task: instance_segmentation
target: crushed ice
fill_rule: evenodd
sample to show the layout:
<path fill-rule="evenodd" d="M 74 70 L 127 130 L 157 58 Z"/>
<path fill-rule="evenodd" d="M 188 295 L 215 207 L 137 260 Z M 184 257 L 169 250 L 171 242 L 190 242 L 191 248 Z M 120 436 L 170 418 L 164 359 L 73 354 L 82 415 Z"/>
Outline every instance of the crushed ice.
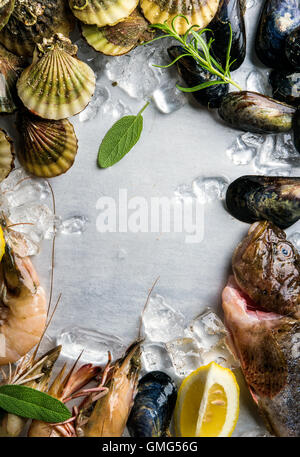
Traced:
<path fill-rule="evenodd" d="M 205 204 L 214 202 L 219 200 L 223 200 L 228 186 L 229 185 L 229 181 L 225 176 L 205 177 L 201 176 L 194 179 L 191 184 L 182 184 L 177 187 L 174 192 L 176 199 L 187 201 L 193 199 L 197 199 L 201 204 Z"/>

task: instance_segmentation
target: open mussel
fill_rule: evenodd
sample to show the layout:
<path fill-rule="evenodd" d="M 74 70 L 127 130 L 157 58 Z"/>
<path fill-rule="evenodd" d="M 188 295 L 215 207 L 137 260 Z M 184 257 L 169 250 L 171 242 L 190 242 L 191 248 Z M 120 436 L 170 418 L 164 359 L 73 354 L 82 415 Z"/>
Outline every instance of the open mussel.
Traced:
<path fill-rule="evenodd" d="M 83 36 L 91 47 L 92 47 L 97 51 L 106 55 L 117 56 L 125 54 L 134 48 L 138 43 L 149 40 L 153 37 L 153 33 L 149 31 L 148 23 L 136 8 L 130 16 L 113 26 L 107 26 L 99 28 L 98 26 L 82 24 L 81 27 Z"/>
<path fill-rule="evenodd" d="M 26 107 L 32 112 L 43 118 L 57 120 L 73 116 L 83 110 L 90 101 L 95 89 L 95 75 L 92 69 L 85 63 L 76 58 L 77 46 L 73 45 L 70 40 L 59 34 L 48 40 L 44 39 L 43 45 L 38 45 L 36 54 L 33 63 L 23 71 L 17 83 L 18 95 Z"/>
<path fill-rule="evenodd" d="M 14 161 L 13 145 L 12 141 L 5 132 L 4 130 L 0 129 L 0 182 L 8 176 L 13 167 Z"/>
<path fill-rule="evenodd" d="M 287 38 L 285 46 L 285 50 L 286 56 L 289 62 L 289 63 L 295 70 L 300 71 L 300 27 L 299 27 L 293 31 Z"/>
<path fill-rule="evenodd" d="M 220 78 L 215 75 L 213 75 L 208 71 L 204 69 L 197 63 L 193 57 L 189 56 L 184 56 L 176 62 L 177 69 L 182 78 L 190 89 L 191 88 L 206 82 L 220 80 Z M 202 105 L 212 108 L 216 108 L 220 106 L 223 98 L 228 92 L 228 84 L 217 84 L 192 93 L 193 97 Z M 172 61 L 179 57 L 181 55 L 185 54 L 185 50 L 180 46 L 173 46 L 168 48 L 168 53 Z"/>
<path fill-rule="evenodd" d="M 183 34 L 193 25 L 197 25 L 201 28 L 206 27 L 214 17 L 218 9 L 220 0 L 175 0 L 171 1 L 161 0 L 141 0 L 140 4 L 144 15 L 151 24 L 161 23 L 163 24 L 166 20 L 170 26 L 174 17 L 178 15 L 183 15 L 188 19 L 189 23 L 182 17 L 178 17 L 175 22 L 175 27 L 178 34 Z"/>
<path fill-rule="evenodd" d="M 81 21 L 86 24 L 95 25 L 102 27 L 108 25 L 114 25 L 131 14 L 135 9 L 138 6 L 139 0 L 69 0 L 70 7 L 74 15 Z"/>
<path fill-rule="evenodd" d="M 77 140 L 72 124 L 66 119 L 54 121 L 42 119 L 28 112 L 23 112 L 19 114 L 17 121 L 17 127 L 22 139 L 21 144 L 17 151 L 18 158 L 22 166 L 29 172 L 36 176 L 47 178 L 58 176 L 68 171 L 74 162 L 78 147 Z"/>
<path fill-rule="evenodd" d="M 177 389 L 171 378 L 163 372 L 159 371 L 154 371 L 147 374 L 139 381 L 138 388 L 138 392 L 135 398 L 133 407 L 127 423 L 127 427 L 132 437 L 161 437 L 166 436 L 173 412 L 175 407 L 177 396 Z"/>
<path fill-rule="evenodd" d="M 70 12 L 67 4 L 67 0 L 15 0 L 15 7 L 11 16 L 7 24 L 0 33 L 0 42 L 10 51 L 20 56 L 32 56 L 36 43 L 41 43 L 44 38 L 49 38 L 56 33 L 62 33 L 67 37 L 74 26 L 74 19 Z"/>
<path fill-rule="evenodd" d="M 6 25 L 13 11 L 15 4 L 15 0 L 0 0 L 0 30 Z"/>
<path fill-rule="evenodd" d="M 209 28 L 212 32 L 212 37 L 214 40 L 211 46 L 211 49 L 216 57 L 220 62 L 224 69 L 225 67 L 227 56 L 227 47 L 230 40 L 230 25 L 232 31 L 231 60 L 233 63 L 230 68 L 231 71 L 238 69 L 244 61 L 246 53 L 246 32 L 243 12 L 240 0 L 221 0 L 218 11 L 213 21 L 209 24 Z"/>
<path fill-rule="evenodd" d="M 300 73 L 289 73 L 276 71 L 272 71 L 269 78 L 272 87 L 273 93 L 273 97 L 277 100 L 296 106 L 300 106 Z"/>
<path fill-rule="evenodd" d="M 262 13 L 256 37 L 256 41 L 255 45 L 257 54 L 262 63 L 270 67 L 281 70 L 283 69 L 288 70 L 289 64 L 285 51 L 286 39 L 296 28 L 300 26 L 300 13 L 299 0 L 266 0 Z"/>
<path fill-rule="evenodd" d="M 276 177 L 254 176 L 243 176 L 232 182 L 228 188 L 226 195 L 226 206 L 231 215 L 244 222 L 251 223 L 262 220 L 266 220 L 271 222 L 283 229 L 287 228 L 296 222 L 300 217 L 300 178 L 294 177 Z"/>
<path fill-rule="evenodd" d="M 245 91 L 233 92 L 225 96 L 219 109 L 219 115 L 225 122 L 238 129 L 255 133 L 274 133 L 287 132 L 292 129 L 293 116 L 296 110 L 296 108 L 263 95 L 253 92 Z"/>
<path fill-rule="evenodd" d="M 24 60 L 20 57 L 16 56 L 8 51 L 0 44 L 0 76 L 1 80 L 0 91 L 0 113 L 12 113 L 17 109 L 16 102 L 16 83 L 19 76 L 23 70 L 25 65 Z"/>

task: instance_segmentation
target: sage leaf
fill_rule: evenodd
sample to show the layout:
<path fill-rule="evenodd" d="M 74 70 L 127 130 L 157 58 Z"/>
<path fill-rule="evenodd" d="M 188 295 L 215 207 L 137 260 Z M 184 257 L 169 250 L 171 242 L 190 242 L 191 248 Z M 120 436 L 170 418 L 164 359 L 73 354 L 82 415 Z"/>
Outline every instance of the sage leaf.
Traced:
<path fill-rule="evenodd" d="M 98 154 L 98 165 L 102 168 L 107 168 L 117 163 L 133 148 L 140 138 L 143 128 L 143 119 L 142 114 L 149 104 L 149 101 L 136 116 L 132 115 L 125 116 L 116 122 L 105 135 L 100 146 Z"/>
<path fill-rule="evenodd" d="M 4 385 L 0 387 L 0 407 L 7 412 L 13 414 L 26 418 L 34 419 L 54 423 L 62 422 L 70 418 L 71 414 L 67 407 L 60 401 L 43 392 L 31 388 L 26 386 L 16 385 Z"/>

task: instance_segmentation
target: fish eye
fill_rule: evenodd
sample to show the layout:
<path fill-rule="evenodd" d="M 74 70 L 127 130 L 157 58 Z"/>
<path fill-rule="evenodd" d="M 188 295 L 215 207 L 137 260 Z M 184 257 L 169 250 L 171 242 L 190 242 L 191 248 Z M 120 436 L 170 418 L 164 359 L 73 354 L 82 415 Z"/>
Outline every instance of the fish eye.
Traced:
<path fill-rule="evenodd" d="M 284 257 L 284 258 L 288 258 L 292 256 L 292 247 L 285 243 L 280 243 L 278 246 L 278 251 L 276 251 Z"/>

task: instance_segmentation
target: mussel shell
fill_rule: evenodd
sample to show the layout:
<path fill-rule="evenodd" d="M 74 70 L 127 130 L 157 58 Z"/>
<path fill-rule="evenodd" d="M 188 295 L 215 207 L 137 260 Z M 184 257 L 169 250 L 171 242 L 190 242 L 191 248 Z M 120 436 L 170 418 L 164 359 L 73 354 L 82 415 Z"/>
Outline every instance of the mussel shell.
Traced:
<path fill-rule="evenodd" d="M 140 42 L 150 40 L 153 36 L 148 27 L 148 23 L 140 13 L 136 9 L 130 16 L 113 26 L 107 26 L 99 28 L 97 25 L 91 25 L 81 24 L 82 34 L 90 46 L 91 46 L 97 51 L 107 55 L 117 56 L 125 54 L 131 50 Z"/>
<path fill-rule="evenodd" d="M 16 102 L 16 83 L 19 76 L 23 70 L 25 65 L 24 60 L 19 57 L 14 55 L 8 51 L 0 44 L 0 113 L 13 113 L 17 109 Z"/>
<path fill-rule="evenodd" d="M 272 71 L 269 78 L 272 87 L 273 93 L 273 97 L 277 100 L 296 106 L 300 105 L 300 73 L 288 73 L 276 71 Z"/>
<path fill-rule="evenodd" d="M 114 25 L 131 14 L 135 9 L 138 6 L 139 0 L 69 0 L 69 5 L 74 15 L 82 22 L 86 24 L 95 25 L 102 27 L 108 25 Z"/>
<path fill-rule="evenodd" d="M 300 178 L 294 177 L 277 177 L 255 176 L 242 176 L 230 184 L 227 190 L 226 197 L 226 206 L 231 215 L 241 221 L 249 223 L 262 220 L 268 220 L 284 230 L 300 219 Z"/>
<path fill-rule="evenodd" d="M 300 110 L 298 107 L 298 109 L 295 115 L 294 114 L 293 123 L 294 140 L 294 144 L 299 153 L 300 153 Z"/>
<path fill-rule="evenodd" d="M 255 45 L 257 54 L 262 63 L 270 67 L 281 70 L 283 68 L 288 71 L 289 64 L 285 52 L 285 47 L 286 39 L 296 28 L 300 26 L 300 13 L 299 0 L 266 0 L 262 13 L 256 37 L 256 41 Z"/>
<path fill-rule="evenodd" d="M 285 50 L 287 58 L 291 66 L 296 70 L 300 70 L 300 27 L 299 27 L 293 31 L 287 38 L 285 46 Z"/>
<path fill-rule="evenodd" d="M 67 119 L 55 121 L 42 119 L 27 112 L 19 113 L 17 121 L 17 125 L 22 141 L 17 153 L 18 158 L 22 166 L 29 172 L 36 176 L 47 178 L 58 176 L 68 171 L 74 162 L 78 147 L 77 139 L 72 125 Z"/>
<path fill-rule="evenodd" d="M 294 107 L 257 93 L 248 91 L 243 91 L 239 92 L 233 92 L 224 97 L 219 112 L 220 117 L 226 122 L 238 129 L 255 133 L 274 133 L 287 132 L 291 130 L 293 117 L 296 110 Z"/>
<path fill-rule="evenodd" d="M 15 4 L 15 0 L 0 0 L 0 30 L 6 25 L 13 11 Z"/>
<path fill-rule="evenodd" d="M 74 57 L 65 50 L 67 48 L 63 42 L 62 48 L 60 42 L 61 37 L 59 36 L 56 42 L 54 38 L 53 44 L 47 52 L 47 47 L 45 44 L 45 52 L 42 57 L 36 56 L 33 63 L 23 71 L 17 83 L 18 95 L 26 107 L 32 112 L 43 118 L 57 120 L 73 116 L 83 110 L 90 101 L 95 89 L 95 75 L 92 69 L 85 63 Z M 70 42 L 70 49 L 74 48 Z"/>
<path fill-rule="evenodd" d="M 183 17 L 178 17 L 175 22 L 175 27 L 178 34 L 182 35 L 188 30 L 191 25 L 197 25 L 201 28 L 206 27 L 214 17 L 218 9 L 220 0 L 171 0 L 173 1 L 165 0 L 141 0 L 140 4 L 144 15 L 151 24 L 167 22 L 170 26 L 174 17 L 180 14 L 185 16 L 188 19 L 189 25 Z"/>
<path fill-rule="evenodd" d="M 0 33 L 0 42 L 10 51 L 20 56 L 32 56 L 36 43 L 42 42 L 43 38 L 49 38 L 56 33 L 61 33 L 68 36 L 74 26 L 74 19 L 70 12 L 67 4 L 67 0 L 16 0 L 15 7 L 13 12 L 7 24 Z"/>
<path fill-rule="evenodd" d="M 175 62 L 179 73 L 189 88 L 191 88 L 209 81 L 220 80 L 220 78 L 204 69 L 190 56 L 186 56 Z M 209 106 L 211 108 L 215 108 L 219 107 L 222 101 L 223 97 L 227 94 L 229 89 L 228 84 L 218 84 L 192 93 L 193 97 L 201 104 L 205 106 Z M 179 56 L 185 53 L 184 49 L 180 46 L 173 46 L 168 48 L 168 53 L 172 61 Z"/>
<path fill-rule="evenodd" d="M 0 130 L 0 182 L 8 176 L 14 165 L 14 159 L 13 144 L 11 139 L 7 135 L 5 131 L 1 129 Z"/>
<path fill-rule="evenodd" d="M 168 429 L 175 406 L 177 397 L 177 389 L 171 378 L 166 374 L 160 371 L 154 371 L 147 374 L 139 381 L 138 388 L 138 392 L 135 398 L 133 407 L 127 423 L 127 427 L 132 437 L 160 437 L 165 436 Z"/>
<path fill-rule="evenodd" d="M 209 25 L 209 29 L 213 32 L 212 36 L 214 40 L 212 44 L 211 49 L 216 57 L 220 62 L 224 69 L 225 68 L 227 53 L 227 48 L 230 38 L 230 24 L 231 26 L 232 32 L 231 61 L 234 61 L 230 68 L 231 71 L 238 69 L 244 61 L 246 54 L 246 32 L 244 18 L 240 0 L 221 0 L 218 11 L 214 19 Z"/>

